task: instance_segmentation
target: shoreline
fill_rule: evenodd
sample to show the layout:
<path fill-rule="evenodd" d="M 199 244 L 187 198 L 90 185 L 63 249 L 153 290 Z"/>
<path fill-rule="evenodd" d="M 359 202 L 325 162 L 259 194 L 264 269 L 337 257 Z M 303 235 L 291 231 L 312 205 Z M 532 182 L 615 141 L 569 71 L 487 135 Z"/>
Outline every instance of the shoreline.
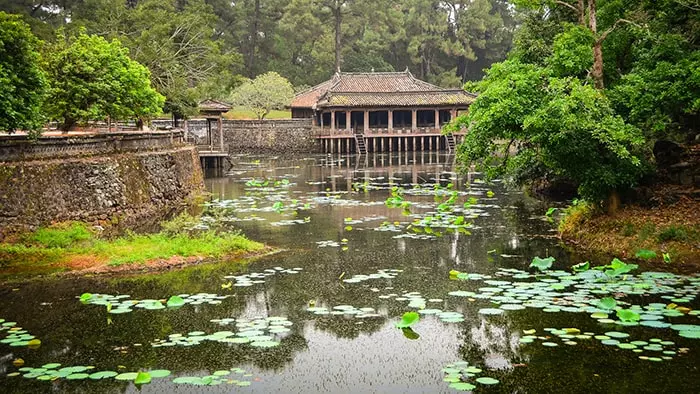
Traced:
<path fill-rule="evenodd" d="M 624 206 L 613 217 L 593 211 L 587 212 L 583 209 L 575 209 L 562 219 L 559 226 L 559 238 L 577 254 L 614 256 L 627 261 L 642 262 L 646 264 L 658 265 L 667 269 L 700 273 L 700 202 L 693 200 L 682 200 L 673 204 L 651 207 L 644 207 L 637 205 Z M 651 257 L 638 256 L 638 253 L 654 252 L 655 256 Z M 664 260 L 665 253 L 670 262 Z"/>
<path fill-rule="evenodd" d="M 62 263 L 56 264 L 59 268 L 66 268 L 66 270 L 53 271 L 24 275 L 32 270 L 13 272 L 21 276 L 7 278 L 0 280 L 0 288 L 12 285 L 41 280 L 98 277 L 117 277 L 122 275 L 147 274 L 153 274 L 187 268 L 201 265 L 221 263 L 228 263 L 239 265 L 283 252 L 286 250 L 266 246 L 262 249 L 255 251 L 244 251 L 233 253 L 222 258 L 195 256 L 185 257 L 176 255 L 166 259 L 154 259 L 141 263 L 137 263 L 114 265 L 107 263 L 101 263 L 82 268 L 71 269 L 71 264 Z"/>

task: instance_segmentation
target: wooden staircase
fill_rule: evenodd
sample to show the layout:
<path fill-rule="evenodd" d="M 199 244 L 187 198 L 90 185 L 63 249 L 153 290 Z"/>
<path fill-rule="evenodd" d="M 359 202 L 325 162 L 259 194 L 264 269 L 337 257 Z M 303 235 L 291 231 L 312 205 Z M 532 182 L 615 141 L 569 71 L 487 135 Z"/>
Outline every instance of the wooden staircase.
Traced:
<path fill-rule="evenodd" d="M 367 149 L 365 139 L 363 134 L 355 134 L 356 148 L 356 153 L 363 154 L 367 154 Z"/>
<path fill-rule="evenodd" d="M 446 137 L 447 147 L 449 152 L 455 152 L 456 146 L 456 141 L 454 135 L 450 134 L 446 134 L 445 137 Z"/>

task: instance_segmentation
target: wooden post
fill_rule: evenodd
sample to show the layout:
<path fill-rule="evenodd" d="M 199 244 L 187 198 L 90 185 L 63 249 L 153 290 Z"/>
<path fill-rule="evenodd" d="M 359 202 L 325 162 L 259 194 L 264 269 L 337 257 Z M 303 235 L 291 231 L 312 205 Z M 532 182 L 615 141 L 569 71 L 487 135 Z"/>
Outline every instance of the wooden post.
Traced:
<path fill-rule="evenodd" d="M 346 111 L 346 129 L 348 133 L 352 133 L 351 118 L 351 111 Z"/>
<path fill-rule="evenodd" d="M 453 108 L 450 112 L 450 121 L 454 121 L 457 116 L 457 109 Z"/>
<path fill-rule="evenodd" d="M 324 116 L 323 116 L 324 114 L 322 110 L 320 113 L 320 127 L 322 131 L 324 127 Z"/>
<path fill-rule="evenodd" d="M 335 130 L 335 112 L 336 111 L 332 110 L 330 112 L 331 120 L 330 118 L 331 126 L 331 134 L 333 134 Z"/>
<path fill-rule="evenodd" d="M 364 127 L 363 134 L 367 134 L 369 130 L 370 125 L 369 122 L 369 112 L 370 111 L 366 110 L 364 112 Z"/>
<path fill-rule="evenodd" d="M 217 124 L 219 136 L 220 150 L 220 152 L 224 152 L 224 145 L 223 128 L 222 117 L 221 115 L 218 117 Z"/>
<path fill-rule="evenodd" d="M 390 133 L 390 135 L 393 131 L 393 110 L 388 110 L 388 133 Z"/>
<path fill-rule="evenodd" d="M 435 120 L 434 118 L 435 128 L 436 130 L 440 130 L 440 126 L 439 117 L 440 114 L 438 109 L 437 109 L 434 111 L 435 115 Z"/>
<path fill-rule="evenodd" d="M 412 125 L 411 129 L 412 131 L 416 131 L 417 129 L 417 110 L 413 109 L 412 112 Z"/>

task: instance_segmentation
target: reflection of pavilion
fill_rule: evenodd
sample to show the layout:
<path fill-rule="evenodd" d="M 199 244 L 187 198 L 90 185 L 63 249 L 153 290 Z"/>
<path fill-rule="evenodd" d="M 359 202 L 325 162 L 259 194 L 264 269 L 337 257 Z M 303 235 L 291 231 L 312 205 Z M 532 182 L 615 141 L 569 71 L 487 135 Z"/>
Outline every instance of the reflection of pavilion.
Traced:
<path fill-rule="evenodd" d="M 440 131 L 442 126 L 456 117 L 460 111 L 467 111 L 475 96 L 461 89 L 444 89 L 417 79 L 407 70 L 403 72 L 361 73 L 337 73 L 329 80 L 297 95 L 291 105 L 293 118 L 311 118 L 325 150 L 332 152 L 349 152 L 362 144 L 360 140 L 366 141 L 368 150 L 372 152 L 392 151 L 453 149 L 456 141 L 452 136 L 441 136 Z"/>

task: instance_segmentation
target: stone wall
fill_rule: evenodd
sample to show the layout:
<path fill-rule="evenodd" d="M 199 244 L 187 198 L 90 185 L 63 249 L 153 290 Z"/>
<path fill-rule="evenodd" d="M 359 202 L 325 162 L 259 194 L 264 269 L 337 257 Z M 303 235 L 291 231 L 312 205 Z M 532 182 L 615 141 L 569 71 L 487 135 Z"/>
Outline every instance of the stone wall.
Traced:
<path fill-rule="evenodd" d="M 77 220 L 92 222 L 102 221 L 135 223 L 183 203 L 203 190 L 203 178 L 195 146 L 175 142 L 167 146 L 138 150 L 115 151 L 91 155 L 83 150 L 79 156 L 0 162 L 0 234 L 58 221 Z"/>
<path fill-rule="evenodd" d="M 34 140 L 27 139 L 25 135 L 0 135 L 0 162 L 19 161 L 42 159 L 54 159 L 80 156 L 103 155 L 107 154 L 150 150 L 165 149 L 183 142 L 183 130 L 173 130 L 171 131 L 113 132 L 101 134 L 97 133 L 75 134 L 50 134 L 42 136 Z"/>
<path fill-rule="evenodd" d="M 268 119 L 266 120 L 223 120 L 224 143 L 230 153 L 303 153 L 320 152 L 320 147 L 313 132 L 311 119 Z M 207 138 L 207 124 L 205 119 L 192 119 L 187 121 L 187 130 L 186 139 L 200 145 L 209 145 Z M 216 131 L 216 122 L 212 120 L 213 140 L 213 147 L 219 147 L 219 137 Z M 170 121 L 154 121 L 153 124 L 158 127 L 164 127 L 170 125 Z"/>

